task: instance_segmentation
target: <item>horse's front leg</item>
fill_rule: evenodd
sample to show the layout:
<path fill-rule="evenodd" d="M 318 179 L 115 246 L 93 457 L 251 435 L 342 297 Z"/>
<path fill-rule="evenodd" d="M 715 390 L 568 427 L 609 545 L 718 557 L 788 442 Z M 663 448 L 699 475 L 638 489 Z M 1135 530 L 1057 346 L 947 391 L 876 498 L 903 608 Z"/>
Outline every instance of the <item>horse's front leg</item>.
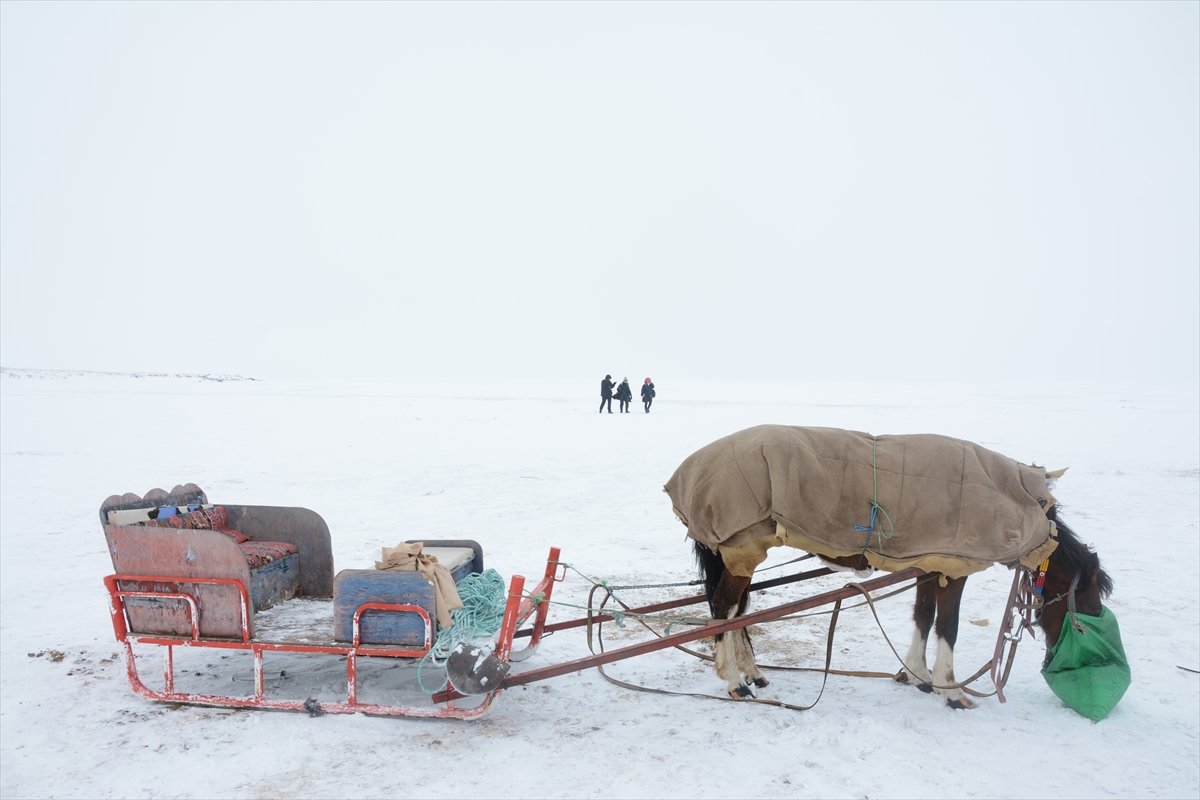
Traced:
<path fill-rule="evenodd" d="M 956 709 L 974 708 L 977 704 L 959 688 L 948 689 L 939 687 L 950 686 L 956 682 L 954 674 L 953 651 L 957 638 L 961 598 L 966 580 L 966 576 L 949 580 L 945 589 L 939 586 L 937 590 L 937 618 L 936 622 L 937 646 L 937 653 L 933 670 L 933 682 L 936 691 L 946 698 L 947 704 Z"/>
<path fill-rule="evenodd" d="M 764 677 L 758 668 L 755 659 L 748 628 L 741 628 L 731 634 L 734 639 L 734 648 L 738 669 L 744 677 L 756 687 L 763 688 L 769 685 L 769 681 Z M 746 590 L 738 607 L 737 616 L 744 615 L 749 606 L 750 592 Z"/>
<path fill-rule="evenodd" d="M 921 583 L 917 586 L 913 612 L 914 628 L 910 647 L 904 661 L 904 668 L 894 676 L 898 682 L 912 684 L 926 692 L 932 691 L 932 676 L 927 666 L 926 653 L 929 635 L 934 623 L 936 607 L 937 577 L 935 573 L 933 579 Z"/>
<path fill-rule="evenodd" d="M 743 679 L 743 672 L 739 667 L 739 648 L 748 647 L 744 629 L 715 634 L 715 668 L 719 677 L 726 681 L 730 697 L 741 698 L 753 696 L 752 692 Z M 745 596 L 752 578 L 737 576 L 728 571 L 722 574 L 710 602 L 713 619 L 731 619 L 739 615 L 744 608 Z"/>

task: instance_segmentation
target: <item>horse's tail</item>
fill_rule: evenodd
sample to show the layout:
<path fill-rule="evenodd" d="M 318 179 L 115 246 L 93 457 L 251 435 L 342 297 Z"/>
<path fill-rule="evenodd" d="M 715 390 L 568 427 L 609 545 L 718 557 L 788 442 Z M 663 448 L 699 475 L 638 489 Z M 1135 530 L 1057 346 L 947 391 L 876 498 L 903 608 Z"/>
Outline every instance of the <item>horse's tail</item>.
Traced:
<path fill-rule="evenodd" d="M 725 571 L 725 565 L 719 552 L 714 551 L 698 541 L 693 541 L 693 549 L 700 575 L 704 581 L 706 598 L 711 602 L 719 582 Z"/>

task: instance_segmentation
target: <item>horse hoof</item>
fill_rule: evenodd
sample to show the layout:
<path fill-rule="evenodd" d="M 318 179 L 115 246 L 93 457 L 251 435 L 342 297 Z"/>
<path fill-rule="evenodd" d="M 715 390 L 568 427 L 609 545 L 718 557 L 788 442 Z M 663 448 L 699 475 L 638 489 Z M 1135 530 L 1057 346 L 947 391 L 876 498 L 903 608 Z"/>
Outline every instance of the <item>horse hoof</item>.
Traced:
<path fill-rule="evenodd" d="M 731 698 L 736 699 L 740 699 L 753 698 L 754 696 L 749 687 L 743 684 L 734 689 L 729 692 Z"/>
<path fill-rule="evenodd" d="M 947 705 L 951 708 L 957 710 L 968 710 L 976 707 L 975 703 L 966 698 L 960 700 L 956 699 L 947 699 Z"/>
<path fill-rule="evenodd" d="M 914 676 L 910 676 L 907 670 L 902 669 L 893 676 L 893 680 L 902 684 L 914 686 L 924 693 L 932 693 L 934 690 L 930 683 L 919 679 Z"/>
<path fill-rule="evenodd" d="M 761 676 L 752 680 L 754 687 L 763 688 L 769 685 L 768 680 L 764 677 Z"/>

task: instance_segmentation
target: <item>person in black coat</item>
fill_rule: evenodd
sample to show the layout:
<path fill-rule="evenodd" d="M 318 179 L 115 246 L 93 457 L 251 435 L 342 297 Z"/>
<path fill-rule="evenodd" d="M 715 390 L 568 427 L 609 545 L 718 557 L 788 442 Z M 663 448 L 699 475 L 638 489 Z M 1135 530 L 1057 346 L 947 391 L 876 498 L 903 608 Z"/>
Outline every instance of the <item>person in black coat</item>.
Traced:
<path fill-rule="evenodd" d="M 624 378 L 617 390 L 616 396 L 620 403 L 620 413 L 629 413 L 629 406 L 632 400 L 632 392 L 627 378 Z"/>
<path fill-rule="evenodd" d="M 612 375 L 606 375 L 601 383 L 601 396 L 600 413 L 603 413 L 606 403 L 608 407 L 608 413 L 613 413 L 611 410 L 611 401 L 613 394 L 613 389 L 616 385 L 611 379 Z"/>
<path fill-rule="evenodd" d="M 645 408 L 645 412 L 649 413 L 651 405 L 656 393 L 654 385 L 650 378 L 647 376 L 641 389 L 641 397 Z"/>

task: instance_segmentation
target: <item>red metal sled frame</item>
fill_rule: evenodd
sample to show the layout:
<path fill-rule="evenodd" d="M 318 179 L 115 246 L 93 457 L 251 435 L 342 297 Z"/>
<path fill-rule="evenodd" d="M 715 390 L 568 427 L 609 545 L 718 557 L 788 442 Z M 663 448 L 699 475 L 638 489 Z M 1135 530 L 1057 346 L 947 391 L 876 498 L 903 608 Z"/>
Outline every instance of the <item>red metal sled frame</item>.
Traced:
<path fill-rule="evenodd" d="M 455 708 L 454 697 L 436 701 L 433 707 L 380 705 L 358 702 L 357 656 L 419 659 L 430 651 L 433 623 L 425 609 L 408 604 L 368 603 L 358 607 L 353 618 L 353 642 L 348 645 L 310 645 L 252 640 L 249 633 L 250 601 L 246 587 L 238 580 L 129 575 L 110 575 L 104 579 L 110 596 L 110 612 L 116 638 L 124 647 L 127 677 L 134 692 L 147 700 L 213 706 L 286 710 L 310 710 L 304 702 L 271 698 L 264 694 L 263 652 L 285 652 L 344 655 L 347 661 L 347 701 L 319 704 L 321 713 L 359 713 L 388 716 L 432 717 L 468 719 L 484 715 L 503 690 L 498 690 L 485 696 L 479 705 L 467 708 Z M 253 653 L 255 689 L 252 697 L 198 694 L 174 691 L 174 646 L 246 651 Z M 525 579 L 518 575 L 512 577 L 495 656 L 508 662 L 516 629 L 531 616 L 535 616 L 530 649 L 541 639 L 554 583 L 562 581 L 556 577 L 560 549 L 551 547 L 544 576 L 529 595 L 524 592 Z M 180 590 L 180 584 L 230 585 L 236 587 L 241 596 L 241 640 L 200 638 L 196 596 Z M 190 637 L 132 633 L 128 625 L 125 602 L 126 597 L 177 600 L 186 604 L 192 632 Z M 362 615 L 369 612 L 406 612 L 419 614 L 425 623 L 424 645 L 419 649 L 361 644 L 360 624 Z M 148 688 L 139 675 L 133 649 L 134 643 L 166 647 L 163 692 Z M 124 581 L 150 582 L 174 587 L 175 591 L 159 592 L 124 590 L 117 583 Z"/>

